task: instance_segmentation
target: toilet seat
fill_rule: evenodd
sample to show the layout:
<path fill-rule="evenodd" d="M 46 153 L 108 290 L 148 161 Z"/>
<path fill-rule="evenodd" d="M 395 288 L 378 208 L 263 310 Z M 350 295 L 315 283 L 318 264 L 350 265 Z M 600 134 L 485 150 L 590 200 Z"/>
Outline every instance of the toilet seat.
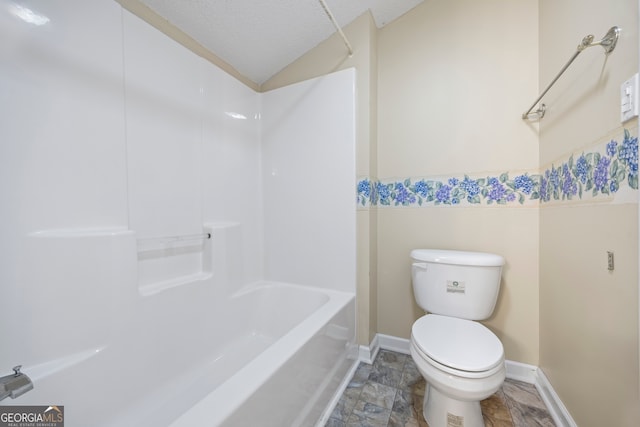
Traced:
<path fill-rule="evenodd" d="M 501 342 L 490 330 L 478 322 L 434 314 L 428 314 L 417 320 L 412 327 L 412 340 L 417 350 L 436 366 L 460 376 L 477 377 L 500 368 L 504 361 L 504 350 Z"/>

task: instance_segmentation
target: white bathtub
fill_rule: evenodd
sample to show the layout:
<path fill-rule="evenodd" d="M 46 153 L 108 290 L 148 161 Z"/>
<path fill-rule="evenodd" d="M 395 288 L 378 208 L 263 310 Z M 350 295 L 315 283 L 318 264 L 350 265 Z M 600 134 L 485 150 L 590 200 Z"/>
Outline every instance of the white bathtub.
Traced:
<path fill-rule="evenodd" d="M 172 423 L 171 427 L 185 427 L 197 425 L 224 426 L 314 426 L 356 358 L 354 343 L 355 339 L 354 323 L 355 299 L 353 294 L 279 283 L 262 282 L 249 287 L 232 298 L 231 307 L 243 307 L 248 317 L 229 342 L 223 348 L 218 360 L 210 362 L 205 369 L 208 375 L 210 370 L 221 376 L 206 385 L 208 391 L 199 402 L 191 407 Z M 286 309 L 275 309 L 282 306 L 284 300 Z"/>
<path fill-rule="evenodd" d="M 354 362 L 355 334 L 354 327 L 355 299 L 353 294 L 283 283 L 263 282 L 253 284 L 222 300 L 211 301 L 211 287 L 206 281 L 171 289 L 140 299 L 132 318 L 127 321 L 126 331 L 112 344 L 80 352 L 25 370 L 34 379 L 35 389 L 10 404 L 64 404 L 66 426 L 138 427 L 181 426 L 314 426 Z M 172 311 L 172 307 L 183 307 L 191 303 L 192 310 Z"/>

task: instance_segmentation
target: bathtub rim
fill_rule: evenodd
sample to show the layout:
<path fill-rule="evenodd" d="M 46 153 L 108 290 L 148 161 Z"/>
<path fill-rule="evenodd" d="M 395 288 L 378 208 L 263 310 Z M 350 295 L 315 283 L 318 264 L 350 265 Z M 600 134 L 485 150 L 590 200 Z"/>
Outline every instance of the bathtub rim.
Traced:
<path fill-rule="evenodd" d="M 189 427 L 206 420 L 207 424 L 213 426 L 220 425 L 245 403 L 257 389 L 265 384 L 273 374 L 283 366 L 337 314 L 344 309 L 353 301 L 355 306 L 355 292 L 347 292 L 310 286 L 270 280 L 260 280 L 244 286 L 229 297 L 239 297 L 258 289 L 277 287 L 291 287 L 329 295 L 329 300 L 316 309 L 313 313 L 281 337 L 272 345 L 208 394 L 197 401 L 186 411 L 170 423 L 168 427 Z M 355 333 L 351 338 L 355 343 Z M 249 383 L 253 387 L 246 387 Z"/>

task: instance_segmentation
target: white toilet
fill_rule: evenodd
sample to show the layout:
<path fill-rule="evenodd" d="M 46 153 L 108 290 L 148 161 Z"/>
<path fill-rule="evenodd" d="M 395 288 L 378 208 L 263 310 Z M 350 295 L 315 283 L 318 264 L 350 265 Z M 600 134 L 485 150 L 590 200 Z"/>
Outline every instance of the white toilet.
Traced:
<path fill-rule="evenodd" d="M 423 406 L 424 416 L 430 427 L 485 427 L 479 402 L 490 396 L 500 388 L 505 378 L 504 350 L 501 342 L 490 330 L 476 321 L 486 319 L 492 314 L 497 300 L 504 258 L 498 255 L 485 253 L 427 249 L 419 249 L 411 251 L 413 288 L 417 304 L 428 313 L 413 323 L 411 337 L 411 356 L 427 383 Z"/>

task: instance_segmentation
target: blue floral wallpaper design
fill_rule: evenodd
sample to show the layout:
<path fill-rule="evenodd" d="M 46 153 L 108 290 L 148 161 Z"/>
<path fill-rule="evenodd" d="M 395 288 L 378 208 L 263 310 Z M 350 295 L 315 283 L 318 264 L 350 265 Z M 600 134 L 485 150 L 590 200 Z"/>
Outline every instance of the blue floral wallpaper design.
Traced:
<path fill-rule="evenodd" d="M 357 183 L 357 198 L 358 206 L 429 206 L 466 204 L 475 205 L 520 205 L 531 202 L 543 203 L 551 201 L 581 199 L 587 196 L 593 197 L 615 194 L 624 185 L 628 185 L 631 189 L 638 190 L 638 137 L 632 137 L 629 131 L 625 129 L 622 141 L 612 140 L 606 144 L 606 149 L 601 153 L 597 151 L 581 154 L 576 158 L 572 155 L 567 161 L 557 166 L 553 165 L 542 173 L 525 173 L 515 174 L 508 171 L 494 176 L 478 177 L 473 178 L 466 174 L 461 177 L 453 177 L 442 179 L 410 178 L 389 181 L 366 178 L 359 179 Z"/>

